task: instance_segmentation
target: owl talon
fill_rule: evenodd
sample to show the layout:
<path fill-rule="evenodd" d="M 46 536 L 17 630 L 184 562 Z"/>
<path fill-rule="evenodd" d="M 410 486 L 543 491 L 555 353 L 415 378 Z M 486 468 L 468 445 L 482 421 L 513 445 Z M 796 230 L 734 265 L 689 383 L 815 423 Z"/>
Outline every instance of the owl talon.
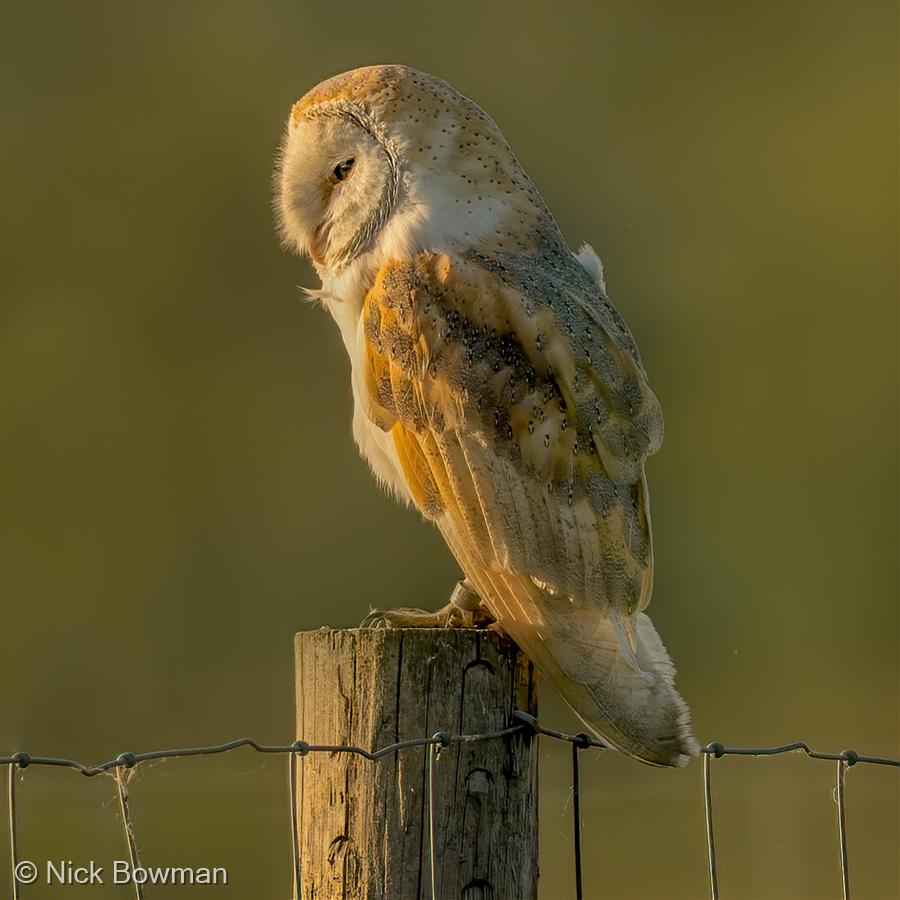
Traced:
<path fill-rule="evenodd" d="M 470 610 L 452 602 L 436 612 L 413 608 L 401 608 L 390 610 L 372 610 L 360 623 L 360 628 L 486 628 L 495 621 L 482 605 Z"/>
<path fill-rule="evenodd" d="M 390 622 L 387 620 L 385 611 L 372 609 L 369 613 L 360 623 L 359 627 L 364 628 L 383 629 L 391 627 Z"/>
<path fill-rule="evenodd" d="M 391 610 L 373 610 L 360 622 L 360 628 L 388 629 L 393 628 L 428 628 L 445 627 L 448 623 L 447 607 L 436 612 L 413 608 L 399 608 Z"/>

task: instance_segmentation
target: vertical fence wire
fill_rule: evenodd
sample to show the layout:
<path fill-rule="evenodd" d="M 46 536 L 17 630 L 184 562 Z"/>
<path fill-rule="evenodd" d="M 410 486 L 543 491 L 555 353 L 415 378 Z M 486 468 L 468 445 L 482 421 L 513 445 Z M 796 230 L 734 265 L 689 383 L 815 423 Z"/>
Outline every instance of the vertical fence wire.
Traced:
<path fill-rule="evenodd" d="M 575 877 L 576 900 L 583 900 L 583 875 L 582 870 L 581 833 L 582 827 L 580 797 L 580 774 L 579 755 L 582 745 L 577 742 L 572 742 L 572 775 L 574 834 L 574 855 Z"/>
<path fill-rule="evenodd" d="M 131 868 L 132 881 L 136 900 L 143 900 L 144 896 L 142 883 L 135 876 L 135 871 L 140 865 L 140 859 L 134 833 L 133 823 L 131 819 L 125 770 L 131 768 L 128 760 L 123 760 L 122 764 L 118 765 L 115 770 L 115 775 L 122 818 L 128 849 Z"/>
<path fill-rule="evenodd" d="M 426 764 L 427 800 L 427 819 L 429 854 L 430 880 L 430 888 L 431 900 L 437 900 L 435 867 L 434 812 L 434 777 L 435 743 L 430 743 L 427 748 Z"/>
<path fill-rule="evenodd" d="M 292 751 L 289 755 L 290 820 L 291 826 L 292 865 L 293 900 L 301 900 L 301 861 L 299 839 L 299 825 L 298 770 L 297 751 Z"/>
<path fill-rule="evenodd" d="M 17 811 L 16 802 L 16 778 L 18 766 L 14 761 L 8 764 L 8 810 L 9 844 L 12 879 L 12 900 L 19 900 L 20 896 L 19 887 L 19 881 L 17 877 L 18 865 Z"/>
<path fill-rule="evenodd" d="M 718 900 L 719 894 L 715 838 L 713 815 L 713 809 L 711 779 L 711 758 L 716 755 L 714 750 L 703 754 L 703 775 L 704 797 L 707 843 L 708 870 L 711 900 Z"/>
<path fill-rule="evenodd" d="M 842 896 L 843 900 L 850 900 L 849 866 L 847 844 L 845 793 L 845 779 L 848 763 L 845 759 L 839 759 L 836 765 L 836 799 L 838 818 L 839 846 L 841 870 Z"/>

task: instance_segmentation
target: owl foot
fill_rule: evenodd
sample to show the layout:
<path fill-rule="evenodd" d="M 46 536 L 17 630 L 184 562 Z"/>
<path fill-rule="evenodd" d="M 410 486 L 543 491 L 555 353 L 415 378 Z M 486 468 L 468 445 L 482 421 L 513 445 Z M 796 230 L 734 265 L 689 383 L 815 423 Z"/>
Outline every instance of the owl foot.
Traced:
<path fill-rule="evenodd" d="M 449 603 L 441 609 L 435 612 L 414 608 L 399 608 L 391 610 L 372 610 L 360 624 L 360 628 L 447 628 L 451 627 L 472 628 L 483 628 L 494 624 L 494 618 L 483 605 L 479 596 L 464 582 L 460 582 L 454 590 Z"/>

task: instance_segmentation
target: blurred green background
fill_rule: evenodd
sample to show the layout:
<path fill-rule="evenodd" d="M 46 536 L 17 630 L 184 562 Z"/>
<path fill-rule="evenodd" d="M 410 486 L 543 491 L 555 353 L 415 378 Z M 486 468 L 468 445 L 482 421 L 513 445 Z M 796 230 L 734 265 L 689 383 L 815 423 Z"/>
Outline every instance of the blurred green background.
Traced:
<path fill-rule="evenodd" d="M 373 606 L 443 604 L 458 572 L 436 532 L 380 494 L 351 442 L 348 366 L 335 325 L 296 288 L 317 283 L 311 269 L 279 250 L 270 216 L 270 163 L 292 101 L 325 76 L 366 63 L 403 61 L 444 77 L 492 113 L 574 243 L 590 240 L 604 259 L 612 297 L 634 330 L 666 417 L 666 445 L 649 466 L 658 560 L 653 616 L 675 659 L 701 740 L 756 745 L 802 739 L 826 749 L 898 754 L 897 10 L 893 3 L 766 2 L 749 4 L 610 0 L 526 10 L 520 4 L 284 3 L 6 3 L 3 9 L 0 69 L 2 502 L 0 753 L 20 749 L 96 761 L 118 753 L 248 736 L 276 743 L 292 738 L 292 633 L 321 625 L 352 626 Z M 242 753 L 142 767 L 132 784 L 133 814 L 146 861 L 229 866 L 231 887 L 204 896 L 287 898 L 290 872 L 285 761 Z M 722 893 L 731 898 L 833 898 L 839 887 L 831 765 L 792 757 L 715 764 Z M 706 891 L 700 765 L 670 773 L 605 754 L 584 762 L 586 883 L 590 897 L 695 899 Z M 111 860 L 124 853 L 112 780 L 30 768 L 19 785 L 22 857 Z M 895 771 L 857 767 L 848 774 L 850 865 L 860 898 L 897 897 L 898 787 Z M 568 749 L 546 746 L 542 774 L 543 898 L 572 897 Z M 578 724 L 545 688 L 543 719 L 565 729 Z M 112 886 L 84 889 L 94 897 L 129 897 Z"/>

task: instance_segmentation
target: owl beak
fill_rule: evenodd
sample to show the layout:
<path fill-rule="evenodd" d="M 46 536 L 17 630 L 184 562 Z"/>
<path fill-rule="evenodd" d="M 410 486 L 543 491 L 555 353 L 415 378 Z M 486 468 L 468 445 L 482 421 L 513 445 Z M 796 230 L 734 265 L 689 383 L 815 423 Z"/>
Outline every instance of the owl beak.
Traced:
<path fill-rule="evenodd" d="M 328 230 L 326 225 L 322 223 L 315 228 L 312 238 L 309 243 L 308 252 L 310 257 L 318 266 L 325 266 L 325 252 L 327 244 Z"/>

